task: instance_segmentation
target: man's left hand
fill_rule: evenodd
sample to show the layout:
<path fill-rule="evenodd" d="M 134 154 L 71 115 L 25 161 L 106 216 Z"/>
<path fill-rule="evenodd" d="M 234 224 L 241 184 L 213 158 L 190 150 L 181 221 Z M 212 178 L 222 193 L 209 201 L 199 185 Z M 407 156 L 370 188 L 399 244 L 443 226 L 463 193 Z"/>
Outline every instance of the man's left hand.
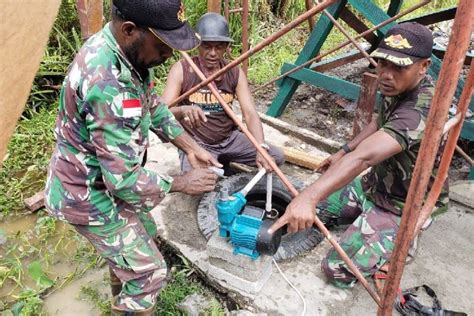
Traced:
<path fill-rule="evenodd" d="M 258 169 L 265 168 L 266 171 L 268 172 L 272 172 L 273 170 L 272 168 L 265 158 L 258 152 L 257 151 L 256 158 L 256 164 L 258 168 Z M 271 158 L 273 161 L 275 160 L 271 157 Z"/>
<path fill-rule="evenodd" d="M 220 168 L 224 166 L 218 162 L 217 159 L 212 156 L 209 152 L 202 148 L 199 148 L 199 149 L 191 152 L 187 154 L 189 163 L 194 169 L 199 168 L 206 168 L 210 166 L 214 166 Z"/>

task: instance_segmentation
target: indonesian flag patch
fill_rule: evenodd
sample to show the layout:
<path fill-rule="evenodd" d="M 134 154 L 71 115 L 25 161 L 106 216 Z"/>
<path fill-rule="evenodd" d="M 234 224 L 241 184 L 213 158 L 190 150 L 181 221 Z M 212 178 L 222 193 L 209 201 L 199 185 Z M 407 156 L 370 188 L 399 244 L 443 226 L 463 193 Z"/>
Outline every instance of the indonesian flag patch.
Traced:
<path fill-rule="evenodd" d="M 127 117 L 125 118 L 140 116 L 142 115 L 142 111 L 141 102 L 139 99 L 127 99 L 122 101 L 123 117 Z"/>

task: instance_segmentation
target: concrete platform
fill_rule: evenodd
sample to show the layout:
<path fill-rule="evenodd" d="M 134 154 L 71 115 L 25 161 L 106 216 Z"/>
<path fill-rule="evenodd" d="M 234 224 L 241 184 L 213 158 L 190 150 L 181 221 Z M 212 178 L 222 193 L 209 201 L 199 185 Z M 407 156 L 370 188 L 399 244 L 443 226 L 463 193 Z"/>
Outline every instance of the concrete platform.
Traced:
<path fill-rule="evenodd" d="M 474 258 L 472 254 L 474 235 L 474 216 L 465 206 L 451 202 L 449 211 L 434 222 L 428 231 L 424 232 L 421 239 L 417 257 L 410 265 L 406 266 L 401 285 L 403 289 L 422 284 L 427 284 L 435 290 L 443 306 L 448 309 L 474 314 L 474 287 L 473 276 Z M 316 248 L 304 255 L 280 264 L 281 268 L 290 281 L 300 290 L 305 298 L 307 306 L 306 315 L 375 315 L 377 310 L 376 305 L 362 286 L 358 285 L 353 290 L 341 290 L 326 283 L 320 270 L 320 261 L 331 246 L 325 240 Z M 200 197 L 192 197 L 181 194 L 169 194 L 153 212 L 157 221 L 161 237 L 191 262 L 205 277 L 209 271 L 209 259 L 206 253 L 206 241 L 199 231 L 195 214 Z M 273 273 L 260 292 L 253 297 L 220 284 L 214 283 L 212 279 L 207 280 L 250 311 L 275 315 L 302 315 L 302 302 L 295 292 L 274 268 Z M 165 174 L 178 173 L 177 154 L 173 146 L 160 144 L 152 147 L 150 151 L 150 167 L 156 166 L 155 170 Z M 315 175 L 302 169 L 286 165 L 284 172 L 309 183 L 315 179 Z M 269 141 L 275 143 L 294 142 L 288 137 L 266 127 L 265 132 Z"/>

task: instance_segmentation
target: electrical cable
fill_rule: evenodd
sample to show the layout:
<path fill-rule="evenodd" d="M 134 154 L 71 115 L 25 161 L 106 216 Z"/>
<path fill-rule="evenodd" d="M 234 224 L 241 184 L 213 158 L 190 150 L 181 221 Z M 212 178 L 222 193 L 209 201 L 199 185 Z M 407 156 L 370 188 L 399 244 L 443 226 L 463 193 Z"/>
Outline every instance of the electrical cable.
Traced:
<path fill-rule="evenodd" d="M 293 285 L 282 271 L 274 258 L 272 258 L 272 260 L 275 265 L 280 273 L 284 279 L 297 294 L 299 296 L 303 303 L 303 311 L 301 315 L 301 316 L 305 316 L 306 312 L 306 302 L 303 296 L 299 290 Z"/>

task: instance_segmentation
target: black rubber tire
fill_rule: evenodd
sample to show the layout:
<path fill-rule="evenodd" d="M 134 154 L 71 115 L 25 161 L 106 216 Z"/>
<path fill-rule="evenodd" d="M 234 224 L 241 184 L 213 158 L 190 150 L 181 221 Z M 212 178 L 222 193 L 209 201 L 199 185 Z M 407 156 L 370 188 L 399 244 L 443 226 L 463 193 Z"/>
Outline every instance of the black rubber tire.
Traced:
<path fill-rule="evenodd" d="M 215 205 L 219 192 L 223 187 L 227 187 L 230 194 L 240 191 L 253 177 L 256 174 L 250 173 L 241 173 L 224 179 L 219 182 L 214 191 L 204 194 L 198 206 L 197 215 L 198 225 L 200 230 L 207 240 L 211 237 L 214 231 L 218 229 L 217 211 Z M 273 257 L 278 261 L 292 258 L 312 249 L 322 241 L 324 237 L 319 230 L 312 228 L 296 233 L 282 235 L 280 247 Z M 273 179 L 273 198 L 277 197 L 282 199 L 288 204 L 291 200 L 292 196 L 278 177 L 274 174 Z M 253 194 L 265 194 L 266 190 L 266 177 L 263 177 L 249 193 L 247 197 Z M 290 181 L 299 192 L 303 189 L 302 181 L 289 177 Z"/>

